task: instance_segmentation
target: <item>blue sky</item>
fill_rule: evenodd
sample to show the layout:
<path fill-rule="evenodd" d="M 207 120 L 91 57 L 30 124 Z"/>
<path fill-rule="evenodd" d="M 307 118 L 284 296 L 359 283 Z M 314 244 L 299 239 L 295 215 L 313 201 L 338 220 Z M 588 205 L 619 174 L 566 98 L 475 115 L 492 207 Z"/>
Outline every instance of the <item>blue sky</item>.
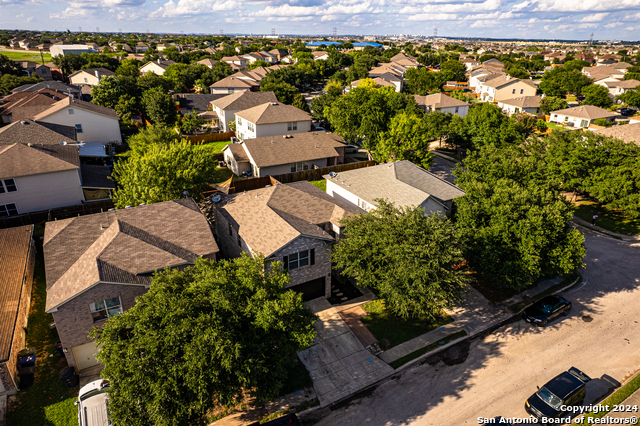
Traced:
<path fill-rule="evenodd" d="M 625 40 L 640 40 L 640 0 L 367 0 L 105 0 L 0 0 L 0 28 L 44 29 L 51 30 L 94 30 L 97 26 L 102 31 L 130 31 L 219 33 L 221 29 L 226 33 L 270 33 L 273 27 L 278 34 L 330 34 L 335 26 L 338 34 L 413 34 L 432 35 L 435 27 L 441 36 L 465 36 L 469 37 L 587 39 L 592 32 L 596 40 L 620 39 Z"/>

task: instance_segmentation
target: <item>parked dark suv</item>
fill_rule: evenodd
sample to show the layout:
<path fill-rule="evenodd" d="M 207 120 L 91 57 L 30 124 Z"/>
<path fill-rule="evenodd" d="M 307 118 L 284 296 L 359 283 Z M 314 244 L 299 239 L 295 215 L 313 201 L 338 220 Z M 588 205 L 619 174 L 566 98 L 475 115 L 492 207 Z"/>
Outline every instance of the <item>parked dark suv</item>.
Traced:
<path fill-rule="evenodd" d="M 523 314 L 523 319 L 528 322 L 542 327 L 546 326 L 548 322 L 556 318 L 561 315 L 567 315 L 572 305 L 568 299 L 560 296 L 553 295 L 545 297 L 524 310 Z"/>
<path fill-rule="evenodd" d="M 561 409 L 562 406 L 575 406 L 582 405 L 586 394 L 586 383 L 591 380 L 588 376 L 576 368 L 572 366 L 569 370 L 560 374 L 548 382 L 526 401 L 525 406 L 525 410 L 531 415 L 539 419 L 546 418 L 555 418 L 569 416 L 566 412 Z"/>

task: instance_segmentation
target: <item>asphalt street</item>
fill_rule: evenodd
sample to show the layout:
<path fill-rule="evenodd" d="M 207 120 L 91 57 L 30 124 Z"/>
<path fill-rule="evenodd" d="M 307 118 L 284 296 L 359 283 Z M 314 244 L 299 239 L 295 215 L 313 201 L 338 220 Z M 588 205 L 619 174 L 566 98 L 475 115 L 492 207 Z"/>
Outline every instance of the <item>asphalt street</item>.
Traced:
<path fill-rule="evenodd" d="M 640 255 L 640 247 L 634 247 L 586 230 L 586 268 L 582 270 L 583 281 L 581 285 L 562 294 L 574 303 L 569 315 L 553 321 L 545 329 L 539 329 L 520 320 L 508 324 L 488 335 L 453 347 L 446 353 L 435 356 L 386 380 L 374 389 L 332 408 L 323 409 L 302 417 L 304 426 L 315 424 L 323 426 L 358 426 L 423 425 L 454 426 L 478 424 L 478 417 L 527 417 L 523 404 L 537 389 L 558 374 L 574 366 L 589 375 L 593 380 L 587 384 L 586 404 L 596 402 L 640 368 Z"/>

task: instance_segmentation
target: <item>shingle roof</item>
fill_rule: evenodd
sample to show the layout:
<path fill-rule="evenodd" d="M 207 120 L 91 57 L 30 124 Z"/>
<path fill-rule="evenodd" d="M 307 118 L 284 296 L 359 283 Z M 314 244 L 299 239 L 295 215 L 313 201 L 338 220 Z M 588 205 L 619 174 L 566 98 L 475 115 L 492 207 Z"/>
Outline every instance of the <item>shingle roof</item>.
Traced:
<path fill-rule="evenodd" d="M 253 87 L 259 86 L 259 83 L 253 80 L 247 79 L 241 79 L 233 76 L 229 76 L 225 78 L 216 82 L 209 86 L 211 88 L 223 88 L 227 87 L 238 88 L 244 88 L 249 89 Z"/>
<path fill-rule="evenodd" d="M 34 144 L 31 146 L 20 143 L 15 143 L 10 145 L 0 145 L 0 178 L 8 178 L 78 169 L 80 165 L 78 150 L 77 146 L 62 146 L 54 144 Z"/>
<path fill-rule="evenodd" d="M 498 101 L 500 103 L 518 107 L 521 108 L 539 108 L 540 104 L 541 96 L 522 96 L 516 98 Z"/>
<path fill-rule="evenodd" d="M 268 102 L 278 102 L 274 92 L 270 91 L 260 92 L 243 91 L 224 96 L 211 102 L 213 105 L 223 110 L 227 110 L 231 111 L 248 109 Z"/>
<path fill-rule="evenodd" d="M 108 178 L 111 176 L 111 170 L 108 166 L 100 165 L 93 165 L 83 164 L 80 166 L 82 181 L 82 187 L 91 188 L 108 188 L 115 189 L 115 183 Z"/>
<path fill-rule="evenodd" d="M 70 98 L 65 98 L 55 103 L 49 108 L 33 117 L 34 120 L 40 120 L 48 116 L 69 106 L 109 117 L 118 120 L 119 118 L 118 114 L 112 109 L 108 108 L 88 102 Z"/>
<path fill-rule="evenodd" d="M 620 125 L 594 131 L 598 134 L 606 136 L 614 137 L 622 140 L 627 143 L 634 143 L 640 146 L 640 123 L 634 123 L 632 124 Z"/>
<path fill-rule="evenodd" d="M 76 141 L 76 129 L 73 127 L 47 123 L 43 122 L 37 122 L 27 119 L 21 121 L 17 121 L 0 128 L 0 145 L 4 145 L 16 143 L 29 144 L 27 143 L 46 144 L 58 144 L 63 141 L 72 142 Z"/>
<path fill-rule="evenodd" d="M 47 288 L 46 311 L 50 310 L 66 302 L 100 281 L 130 284 L 149 284 L 151 280 L 150 271 L 194 262 L 197 257 L 208 255 L 218 251 L 207 221 L 191 198 L 164 202 L 51 222 L 45 226 L 44 248 Z"/>
<path fill-rule="evenodd" d="M 28 84 L 17 87 L 11 90 L 11 94 L 12 93 L 27 91 L 32 92 L 44 88 L 48 88 L 56 90 L 61 92 L 74 93 L 80 93 L 80 89 L 76 86 L 56 81 L 44 81 L 34 84 Z"/>
<path fill-rule="evenodd" d="M 419 105 L 423 105 L 431 107 L 433 109 L 452 107 L 468 106 L 468 103 L 451 97 L 445 94 L 441 93 L 436 94 L 424 96 L 414 95 L 414 98 Z"/>
<path fill-rule="evenodd" d="M 209 104 L 213 101 L 221 98 L 228 95 L 220 94 L 179 94 L 178 100 L 183 114 L 189 113 L 193 110 L 200 112 L 208 111 Z"/>
<path fill-rule="evenodd" d="M 246 120 L 257 125 L 264 124 L 269 124 L 290 122 L 309 121 L 311 120 L 311 115 L 294 106 L 284 104 L 277 102 L 266 102 L 266 103 L 241 111 L 235 114 L 236 116 Z"/>
<path fill-rule="evenodd" d="M 258 167 L 267 167 L 276 165 L 287 164 L 294 162 L 306 161 L 340 156 L 336 148 L 344 147 L 345 144 L 342 138 L 336 134 L 323 132 L 294 133 L 287 138 L 280 136 L 271 136 L 245 140 L 242 144 L 249 156 Z"/>
<path fill-rule="evenodd" d="M 335 199 L 305 180 L 295 183 L 273 186 L 248 192 L 225 196 L 218 208 L 219 213 L 225 217 L 238 232 L 240 236 L 251 249 L 268 256 L 300 236 L 305 236 L 333 241 L 333 237 L 316 225 L 332 223 L 338 226 L 341 219 L 356 212 L 351 208 Z"/>
<path fill-rule="evenodd" d="M 328 175 L 322 177 L 354 194 L 371 204 L 375 204 L 374 199 L 385 199 L 399 206 L 419 206 L 431 196 L 441 203 L 464 195 L 463 191 L 456 186 L 440 178 L 420 167 L 408 161 L 398 161 L 392 163 L 382 164 L 375 166 L 340 172 L 333 178 Z"/>
<path fill-rule="evenodd" d="M 246 163 L 250 161 L 250 160 L 242 144 L 229 144 L 224 147 L 222 151 L 229 150 L 231 154 L 235 159 L 239 163 Z"/>
<path fill-rule="evenodd" d="M 531 86 L 536 86 L 528 80 L 523 80 L 504 75 L 489 80 L 485 82 L 484 86 L 496 88 L 496 89 L 507 85 L 515 83 L 520 82 L 527 84 Z"/>
<path fill-rule="evenodd" d="M 605 82 L 606 87 L 616 87 L 628 89 L 633 89 L 637 88 L 640 84 L 640 81 L 639 81 L 635 79 L 631 79 L 629 80 L 617 81 L 609 82 Z"/>
<path fill-rule="evenodd" d="M 20 304 L 27 303 L 30 295 L 26 294 L 26 288 L 23 288 L 23 280 L 26 270 L 34 225 L 23 226 L 4 229 L 0 229 L 0 304 L 1 308 L 0 313 L 0 362 L 6 362 L 11 356 L 12 345 Z"/>
<path fill-rule="evenodd" d="M 598 107 L 590 105 L 583 105 L 574 107 L 556 111 L 552 111 L 550 114 L 562 115 L 576 118 L 580 118 L 592 120 L 601 118 L 605 118 L 614 117 L 620 115 Z"/>
<path fill-rule="evenodd" d="M 112 76 L 117 75 L 112 71 L 108 69 L 102 67 L 98 67 L 96 68 L 82 69 L 75 72 L 68 76 L 71 77 L 80 74 L 84 72 L 91 74 L 91 75 L 95 75 L 96 71 L 98 72 L 100 76 Z"/>

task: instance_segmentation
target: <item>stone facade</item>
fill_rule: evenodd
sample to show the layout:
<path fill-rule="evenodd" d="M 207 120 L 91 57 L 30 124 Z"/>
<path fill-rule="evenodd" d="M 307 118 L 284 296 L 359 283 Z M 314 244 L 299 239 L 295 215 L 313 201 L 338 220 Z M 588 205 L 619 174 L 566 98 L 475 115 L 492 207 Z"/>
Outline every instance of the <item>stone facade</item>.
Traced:
<path fill-rule="evenodd" d="M 94 326 L 101 326 L 107 321 L 102 321 L 94 323 L 91 314 L 89 304 L 119 296 L 121 300 L 123 312 L 135 305 L 135 298 L 144 294 L 148 291 L 148 287 L 141 285 L 110 284 L 100 283 L 57 308 L 53 315 L 59 335 L 65 349 L 65 355 L 69 366 L 76 368 L 76 363 L 71 348 L 93 341 L 88 337 Z"/>

